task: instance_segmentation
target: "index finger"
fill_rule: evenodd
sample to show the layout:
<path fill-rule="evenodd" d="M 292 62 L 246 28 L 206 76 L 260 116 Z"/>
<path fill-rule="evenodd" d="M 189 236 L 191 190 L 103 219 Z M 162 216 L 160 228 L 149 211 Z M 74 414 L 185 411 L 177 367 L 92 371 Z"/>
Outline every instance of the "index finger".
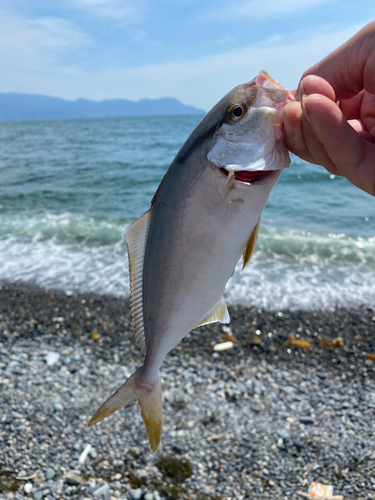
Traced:
<path fill-rule="evenodd" d="M 375 144 L 363 139 L 350 125 L 342 114 L 340 109 L 332 101 L 326 97 L 318 94 L 304 96 L 304 108 L 309 121 L 318 139 L 331 160 L 336 167 L 340 175 L 342 175 L 359 188 L 375 196 Z"/>

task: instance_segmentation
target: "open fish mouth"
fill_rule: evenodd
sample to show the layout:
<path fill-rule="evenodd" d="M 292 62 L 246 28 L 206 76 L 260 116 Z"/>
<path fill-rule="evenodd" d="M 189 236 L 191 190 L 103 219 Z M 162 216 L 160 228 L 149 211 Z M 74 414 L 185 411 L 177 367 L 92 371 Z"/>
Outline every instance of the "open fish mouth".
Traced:
<path fill-rule="evenodd" d="M 235 180 L 245 184 L 249 184 L 260 181 L 269 176 L 274 174 L 276 170 L 269 170 L 265 171 L 235 171 L 234 174 Z M 229 176 L 229 171 L 224 168 L 220 168 L 221 171 L 225 176 Z"/>

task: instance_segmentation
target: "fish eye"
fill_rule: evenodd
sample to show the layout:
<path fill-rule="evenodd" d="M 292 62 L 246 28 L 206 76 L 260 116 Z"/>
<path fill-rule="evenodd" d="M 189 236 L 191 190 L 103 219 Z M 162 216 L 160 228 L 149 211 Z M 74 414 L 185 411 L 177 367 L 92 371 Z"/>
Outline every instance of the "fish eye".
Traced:
<path fill-rule="evenodd" d="M 229 121 L 233 122 L 237 122 L 238 121 L 244 117 L 247 111 L 247 107 L 245 104 L 241 103 L 234 103 L 228 108 L 227 113 L 227 114 Z"/>

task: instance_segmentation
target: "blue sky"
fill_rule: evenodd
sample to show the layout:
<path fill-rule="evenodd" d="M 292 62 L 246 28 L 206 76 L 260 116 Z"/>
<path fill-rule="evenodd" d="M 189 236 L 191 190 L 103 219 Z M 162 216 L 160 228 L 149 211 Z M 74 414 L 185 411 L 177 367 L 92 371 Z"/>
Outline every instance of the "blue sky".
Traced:
<path fill-rule="evenodd" d="M 375 0 L 174 0 L 0 0 L 0 92 L 36 93 L 71 99 L 82 97 L 97 100 L 113 98 L 125 98 L 133 100 L 170 96 L 192 105 L 208 110 L 227 92 L 236 85 L 250 80 L 263 68 L 286 87 L 295 88 L 302 72 L 350 37 L 363 26 L 375 18 Z"/>

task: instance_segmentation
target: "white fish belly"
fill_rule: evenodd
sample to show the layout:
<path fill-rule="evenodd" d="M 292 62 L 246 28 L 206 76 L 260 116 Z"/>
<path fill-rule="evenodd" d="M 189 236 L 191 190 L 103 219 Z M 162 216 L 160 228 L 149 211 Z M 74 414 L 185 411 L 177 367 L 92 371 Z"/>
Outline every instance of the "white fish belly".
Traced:
<path fill-rule="evenodd" d="M 174 305 L 168 320 L 166 329 L 159 340 L 155 363 L 160 364 L 168 352 L 190 331 L 198 325 L 222 295 L 226 284 L 233 272 L 260 217 L 271 191 L 279 176 L 279 171 L 250 186 L 236 182 L 228 200 L 221 193 L 227 178 L 216 168 L 209 163 L 197 182 L 193 185 L 185 204 L 179 236 L 180 241 L 175 245 L 183 253 L 176 259 L 180 262 L 181 270 L 178 285 L 173 285 Z"/>

